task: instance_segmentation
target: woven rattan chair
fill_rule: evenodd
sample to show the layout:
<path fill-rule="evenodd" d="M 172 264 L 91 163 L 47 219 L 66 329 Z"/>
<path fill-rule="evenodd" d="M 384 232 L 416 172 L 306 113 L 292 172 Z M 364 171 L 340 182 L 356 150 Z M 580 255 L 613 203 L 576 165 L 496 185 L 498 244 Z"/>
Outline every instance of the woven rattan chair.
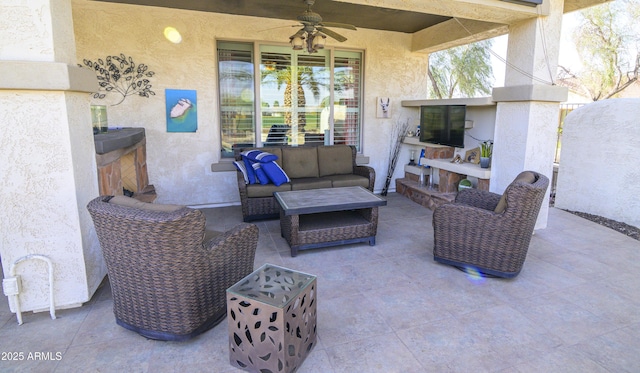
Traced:
<path fill-rule="evenodd" d="M 110 201 L 110 197 L 98 197 L 90 202 L 87 207 L 92 217 L 106 263 L 113 300 L 113 309 L 117 324 L 152 339 L 180 341 L 189 339 L 208 330 L 223 320 L 226 315 L 226 289 L 252 272 L 258 237 L 258 229 L 254 224 L 241 223 L 227 232 L 205 235 L 205 217 L 201 211 L 181 206 L 137 203 L 145 207 L 121 205 Z M 122 200 L 129 197 L 118 196 L 113 198 Z"/>
<path fill-rule="evenodd" d="M 438 262 L 455 266 L 462 269 L 478 271 L 487 275 L 509 278 L 517 276 L 522 269 L 540 208 L 549 183 L 548 178 L 536 172 L 526 171 L 520 174 L 506 189 L 503 195 L 475 189 L 466 189 L 459 192 L 454 203 L 444 204 L 435 210 L 433 216 L 434 240 L 434 259 Z"/>

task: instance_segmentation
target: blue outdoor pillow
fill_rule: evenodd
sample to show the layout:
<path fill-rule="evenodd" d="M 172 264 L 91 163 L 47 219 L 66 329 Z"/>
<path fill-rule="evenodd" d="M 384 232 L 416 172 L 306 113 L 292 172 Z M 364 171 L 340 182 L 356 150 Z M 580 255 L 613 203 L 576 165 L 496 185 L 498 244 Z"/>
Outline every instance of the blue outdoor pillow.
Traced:
<path fill-rule="evenodd" d="M 282 168 L 274 161 L 270 162 L 262 163 L 261 168 L 265 173 L 270 180 L 277 186 L 279 186 L 284 183 L 290 182 L 289 178 Z"/>
<path fill-rule="evenodd" d="M 277 155 L 271 153 L 259 151 L 260 150 L 249 150 L 241 153 L 242 156 L 247 158 L 251 160 L 251 161 L 264 163 L 274 161 L 278 159 Z"/>
<path fill-rule="evenodd" d="M 255 170 L 254 172 L 253 164 L 254 162 L 242 155 L 242 159 L 245 165 L 246 170 L 249 183 L 250 184 L 254 184 L 257 182 L 256 177 Z"/>
<path fill-rule="evenodd" d="M 238 170 L 239 171 L 243 174 L 243 179 L 244 177 L 245 184 L 249 184 L 249 180 L 246 168 L 244 162 L 234 161 L 233 163 Z"/>
<path fill-rule="evenodd" d="M 252 165 L 257 179 L 260 184 L 268 184 L 271 182 L 270 181 L 265 172 L 261 167 L 261 163 L 257 162 Z"/>

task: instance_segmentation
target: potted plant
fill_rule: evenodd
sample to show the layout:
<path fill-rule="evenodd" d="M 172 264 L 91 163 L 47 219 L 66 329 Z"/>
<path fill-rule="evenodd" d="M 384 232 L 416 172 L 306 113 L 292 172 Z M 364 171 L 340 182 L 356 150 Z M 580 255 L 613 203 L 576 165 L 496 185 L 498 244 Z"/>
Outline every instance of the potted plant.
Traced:
<path fill-rule="evenodd" d="M 489 168 L 490 163 L 490 159 L 492 155 L 493 140 L 487 140 L 480 143 L 480 164 L 481 168 Z"/>

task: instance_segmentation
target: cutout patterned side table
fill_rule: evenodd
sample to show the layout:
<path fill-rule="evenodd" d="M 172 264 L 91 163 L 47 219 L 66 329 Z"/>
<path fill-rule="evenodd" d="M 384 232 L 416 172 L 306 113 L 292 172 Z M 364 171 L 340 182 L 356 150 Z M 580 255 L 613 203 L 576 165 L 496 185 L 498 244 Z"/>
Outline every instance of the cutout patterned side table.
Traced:
<path fill-rule="evenodd" d="M 265 264 L 227 290 L 227 306 L 229 333 L 229 346 L 230 362 L 233 366 L 253 372 L 295 372 L 315 345 L 317 336 L 317 307 L 316 276 L 269 264 Z"/>

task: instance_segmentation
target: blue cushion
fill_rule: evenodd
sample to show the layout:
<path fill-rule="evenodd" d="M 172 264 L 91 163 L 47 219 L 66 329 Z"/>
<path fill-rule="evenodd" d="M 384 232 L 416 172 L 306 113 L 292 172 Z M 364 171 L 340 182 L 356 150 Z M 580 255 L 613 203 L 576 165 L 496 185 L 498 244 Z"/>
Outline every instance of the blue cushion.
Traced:
<path fill-rule="evenodd" d="M 255 184 L 257 181 L 256 177 L 255 172 L 252 166 L 254 162 L 242 155 L 242 159 L 245 165 L 246 170 L 249 183 L 250 184 Z"/>
<path fill-rule="evenodd" d="M 257 150 L 248 150 L 250 151 L 245 151 L 241 153 L 242 156 L 247 158 L 255 162 L 260 162 L 262 163 L 274 161 L 278 159 L 278 157 L 274 154 Z"/>
<path fill-rule="evenodd" d="M 244 177 L 245 184 L 249 184 L 249 180 L 246 168 L 244 162 L 234 161 L 233 163 L 238 170 L 239 171 L 243 174 L 243 179 Z"/>
<path fill-rule="evenodd" d="M 274 161 L 270 162 L 262 163 L 261 168 L 265 173 L 270 180 L 277 186 L 279 186 L 284 183 L 290 182 L 289 178 L 282 168 Z"/>
<path fill-rule="evenodd" d="M 268 184 L 271 182 L 270 181 L 265 172 L 261 167 L 261 163 L 257 162 L 256 162 L 252 164 L 257 179 L 260 184 Z"/>

